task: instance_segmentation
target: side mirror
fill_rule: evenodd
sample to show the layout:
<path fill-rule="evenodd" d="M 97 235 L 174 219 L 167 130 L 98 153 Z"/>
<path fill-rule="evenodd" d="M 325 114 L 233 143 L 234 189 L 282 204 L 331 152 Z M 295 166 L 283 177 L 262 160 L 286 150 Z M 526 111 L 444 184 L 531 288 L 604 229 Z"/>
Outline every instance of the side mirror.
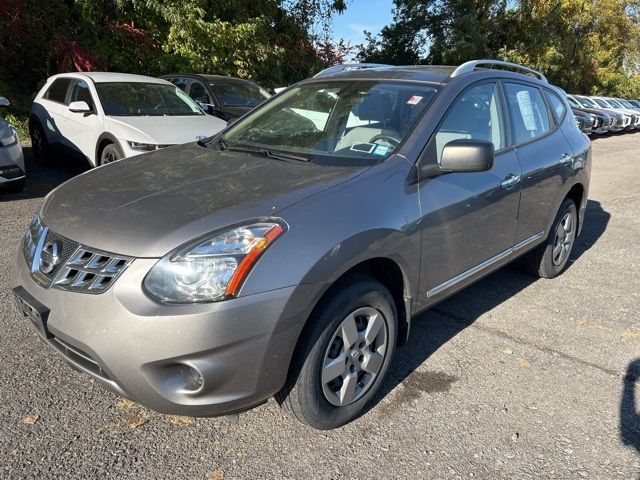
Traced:
<path fill-rule="evenodd" d="M 3 97 L 0 97 L 0 107 L 5 107 L 10 106 L 10 104 L 9 100 Z"/>
<path fill-rule="evenodd" d="M 68 108 L 71 112 L 80 113 L 88 113 L 92 111 L 91 107 L 84 101 L 74 101 L 76 102 L 71 102 L 68 107 Z"/>
<path fill-rule="evenodd" d="M 481 172 L 490 170 L 493 165 L 495 157 L 495 148 L 493 143 L 488 141 L 468 139 L 457 139 L 446 144 L 443 149 L 439 168 L 442 173 L 450 173 Z"/>

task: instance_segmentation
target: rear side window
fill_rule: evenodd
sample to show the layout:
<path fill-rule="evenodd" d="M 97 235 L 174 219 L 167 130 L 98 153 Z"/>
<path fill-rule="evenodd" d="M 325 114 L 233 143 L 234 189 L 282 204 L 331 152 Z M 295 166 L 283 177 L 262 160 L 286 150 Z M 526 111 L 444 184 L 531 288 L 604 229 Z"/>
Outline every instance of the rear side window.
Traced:
<path fill-rule="evenodd" d="M 563 101 L 555 94 L 551 92 L 545 90 L 545 95 L 554 113 L 556 119 L 559 124 L 563 120 L 566 109 Z"/>
<path fill-rule="evenodd" d="M 57 78 L 52 84 L 46 92 L 44 96 L 48 100 L 60 103 L 65 104 L 65 100 L 67 91 L 72 79 L 68 78 Z"/>
<path fill-rule="evenodd" d="M 550 120 L 546 105 L 539 90 L 535 87 L 519 84 L 505 83 L 505 91 L 511 118 L 514 143 L 521 143 L 536 137 L 542 135 L 550 130 Z"/>

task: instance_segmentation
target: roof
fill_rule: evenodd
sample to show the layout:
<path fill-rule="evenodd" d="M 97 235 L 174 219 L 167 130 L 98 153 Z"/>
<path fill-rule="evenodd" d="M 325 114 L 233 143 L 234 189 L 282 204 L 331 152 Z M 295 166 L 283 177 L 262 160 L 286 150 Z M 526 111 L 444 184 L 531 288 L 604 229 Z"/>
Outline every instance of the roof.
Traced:
<path fill-rule="evenodd" d="M 214 82 L 237 83 L 246 83 L 256 85 L 256 82 L 251 80 L 228 76 L 221 75 L 201 74 L 195 74 L 189 73 L 185 74 L 181 73 L 175 73 L 171 74 L 163 75 L 159 78 L 181 77 L 198 79 L 203 80 L 207 82 Z"/>
<path fill-rule="evenodd" d="M 407 80 L 443 84 L 447 84 L 455 78 L 470 75 L 498 76 L 505 78 L 524 78 L 549 85 L 543 74 L 527 67 L 497 60 L 474 60 L 457 66 L 416 65 L 412 66 L 398 66 L 375 64 L 349 64 L 330 67 L 320 72 L 313 78 L 317 80 L 324 79 L 372 79 Z M 489 68 L 495 66 L 507 67 L 512 70 Z"/>
<path fill-rule="evenodd" d="M 330 78 L 339 79 L 381 79 L 408 80 L 439 83 L 445 83 L 450 77 L 456 67 L 452 66 L 395 66 L 381 65 L 361 69 L 357 68 L 347 69 L 340 71 L 330 72 L 313 78 L 320 79 L 325 79 Z"/>
<path fill-rule="evenodd" d="M 90 78 L 94 83 L 115 82 L 127 82 L 150 83 L 162 83 L 160 84 L 169 83 L 165 80 L 153 77 L 133 74 L 112 72 L 71 72 L 68 74 L 61 74 L 55 76 L 81 76 Z"/>

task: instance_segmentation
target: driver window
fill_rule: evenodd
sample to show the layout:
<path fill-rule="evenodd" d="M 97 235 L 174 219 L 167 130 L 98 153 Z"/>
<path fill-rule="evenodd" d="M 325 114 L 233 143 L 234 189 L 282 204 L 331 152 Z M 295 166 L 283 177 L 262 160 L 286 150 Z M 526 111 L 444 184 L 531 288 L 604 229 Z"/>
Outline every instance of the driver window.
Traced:
<path fill-rule="evenodd" d="M 88 84 L 83 80 L 76 80 L 72 89 L 72 92 L 70 102 L 82 101 L 86 102 L 89 107 L 93 110 L 94 106 L 91 94 L 89 90 Z"/>
<path fill-rule="evenodd" d="M 189 95 L 191 98 L 199 102 L 208 104 L 211 103 L 209 96 L 205 88 L 202 83 L 195 81 L 191 85 Z"/>
<path fill-rule="evenodd" d="M 470 139 L 490 141 L 494 144 L 496 151 L 504 147 L 505 143 L 499 104 L 497 83 L 487 83 L 471 87 L 462 93 L 456 100 L 447 113 L 435 136 L 435 143 L 438 163 L 440 163 L 443 148 L 449 142 L 459 139 Z"/>

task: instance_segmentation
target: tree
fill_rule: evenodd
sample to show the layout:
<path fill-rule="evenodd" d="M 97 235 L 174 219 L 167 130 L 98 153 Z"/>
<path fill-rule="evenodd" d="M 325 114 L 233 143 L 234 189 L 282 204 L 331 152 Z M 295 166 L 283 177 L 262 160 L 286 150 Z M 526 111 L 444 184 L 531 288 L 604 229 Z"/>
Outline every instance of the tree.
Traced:
<path fill-rule="evenodd" d="M 570 91 L 640 97 L 640 85 L 637 81 L 640 69 L 640 0 L 395 0 L 394 22 L 383 28 L 379 36 L 368 35 L 366 44 L 360 46 L 358 56 L 361 61 L 393 63 L 459 64 L 474 58 L 499 58 L 530 66 L 543 71 L 552 82 Z"/>

